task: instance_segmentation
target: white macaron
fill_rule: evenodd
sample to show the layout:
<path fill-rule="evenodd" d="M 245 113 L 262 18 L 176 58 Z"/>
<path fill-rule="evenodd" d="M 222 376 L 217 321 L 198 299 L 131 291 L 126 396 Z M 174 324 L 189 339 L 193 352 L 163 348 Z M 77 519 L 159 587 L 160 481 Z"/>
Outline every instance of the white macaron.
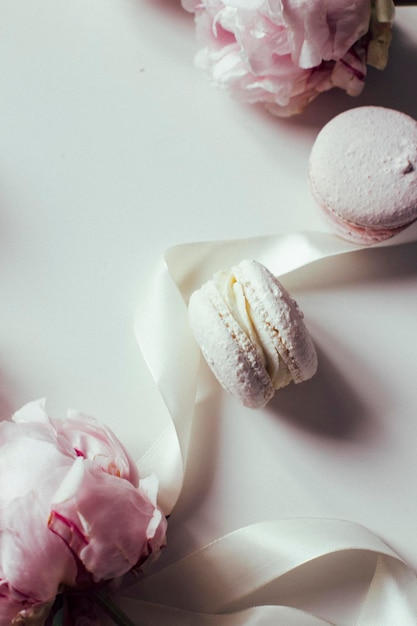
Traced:
<path fill-rule="evenodd" d="M 273 274 L 264 266 L 256 261 L 244 260 L 229 271 L 221 271 L 191 295 L 189 306 L 189 317 L 192 330 L 208 364 L 223 387 L 244 405 L 253 408 L 262 407 L 272 398 L 276 390 L 292 382 L 299 383 L 312 377 L 317 370 L 317 355 L 314 345 L 303 320 L 303 316 L 297 304 Z"/>
<path fill-rule="evenodd" d="M 317 136 L 310 155 L 309 174 L 312 195 L 326 216 L 332 231 L 351 242 L 368 245 L 380 242 L 398 233 L 417 219 L 417 121 L 402 112 L 378 106 L 364 106 L 345 111 L 326 124 Z"/>

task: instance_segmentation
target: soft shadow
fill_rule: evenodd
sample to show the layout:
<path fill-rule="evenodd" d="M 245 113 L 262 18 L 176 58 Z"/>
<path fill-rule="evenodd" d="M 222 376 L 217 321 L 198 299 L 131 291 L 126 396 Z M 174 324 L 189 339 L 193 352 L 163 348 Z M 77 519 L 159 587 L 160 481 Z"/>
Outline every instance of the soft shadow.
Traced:
<path fill-rule="evenodd" d="M 277 392 L 268 406 L 269 410 L 273 411 L 280 420 L 284 419 L 301 429 L 306 430 L 318 436 L 338 440 L 365 440 L 371 430 L 374 437 L 374 429 L 369 412 L 364 401 L 346 380 L 346 378 L 338 368 L 327 353 L 317 345 L 317 340 L 315 339 L 319 363 L 318 371 L 312 379 L 297 385 L 290 385 Z"/>
<path fill-rule="evenodd" d="M 202 362 L 200 374 L 200 384 L 204 385 L 205 391 L 203 398 L 196 403 L 194 413 L 192 431 L 182 492 L 174 510 L 174 516 L 186 517 L 198 508 L 205 498 L 215 473 L 218 461 L 218 444 L 220 436 L 221 422 L 221 408 L 222 396 L 219 390 L 219 385 L 206 365 Z"/>
<path fill-rule="evenodd" d="M 196 403 L 194 414 L 192 432 L 188 455 L 183 487 L 178 500 L 169 518 L 169 540 L 167 548 L 163 550 L 161 555 L 156 564 L 149 565 L 149 571 L 156 572 L 185 555 L 183 546 L 187 546 L 187 552 L 191 552 L 199 547 L 199 532 L 195 532 L 188 520 L 192 519 L 198 509 L 205 501 L 218 465 L 218 446 L 220 438 L 220 428 L 222 395 L 219 391 L 219 386 L 206 365 L 202 364 L 200 378 L 207 387 L 207 392 L 202 400 Z"/>
<path fill-rule="evenodd" d="M 321 556 L 319 560 L 314 559 L 310 562 L 304 563 L 302 567 L 294 569 L 256 591 L 241 602 L 239 606 L 240 609 L 255 605 L 281 604 L 287 606 L 293 606 L 313 613 L 321 606 L 330 606 L 342 608 L 346 605 L 346 598 L 349 597 L 353 606 L 359 606 L 365 592 L 369 586 L 375 571 L 377 555 L 371 551 L 361 550 L 347 550 L 336 552 Z M 353 605 L 353 598 L 357 604 Z"/>
<path fill-rule="evenodd" d="M 10 421 L 13 414 L 15 410 L 12 405 L 11 401 L 9 399 L 8 386 L 3 375 L 0 370 L 0 421 Z"/>
<path fill-rule="evenodd" d="M 401 280 L 405 280 L 417 276 L 417 241 L 412 243 L 395 246 L 372 248 L 365 249 L 317 261 L 304 268 L 287 275 L 282 280 L 288 290 L 295 292 L 310 292 L 318 289 L 323 290 L 338 289 L 352 285 L 384 283 Z"/>

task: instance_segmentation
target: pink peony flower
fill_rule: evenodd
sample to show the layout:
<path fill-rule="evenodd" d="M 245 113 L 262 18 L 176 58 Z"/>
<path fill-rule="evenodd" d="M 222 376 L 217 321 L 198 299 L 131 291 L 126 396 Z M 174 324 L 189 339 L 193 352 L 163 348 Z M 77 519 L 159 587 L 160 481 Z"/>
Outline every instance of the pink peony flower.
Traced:
<path fill-rule="evenodd" d="M 166 520 L 156 504 L 157 484 L 154 476 L 139 480 L 135 465 L 111 431 L 90 417 L 70 412 L 66 420 L 55 420 L 47 417 L 43 400 L 26 405 L 13 416 L 13 421 L 0 423 L 0 626 L 8 626 L 26 619 L 35 623 L 42 623 L 57 594 L 64 587 L 86 587 L 121 576 L 145 561 L 150 554 L 156 555 L 165 542 Z"/>
<path fill-rule="evenodd" d="M 301 112 L 308 103 L 320 93 L 338 86 L 351 95 L 358 95 L 363 88 L 366 74 L 366 62 L 381 66 L 388 49 L 393 9 L 392 0 L 349 0 L 239 0 L 182 0 L 183 8 L 195 14 L 198 38 L 204 47 L 196 55 L 196 64 L 208 73 L 214 84 L 229 91 L 238 98 L 249 103 L 262 102 L 273 113 L 283 116 Z M 369 35 L 370 24 L 385 19 L 382 30 L 376 29 Z M 369 39 L 373 39 L 372 52 L 373 62 L 368 57 Z"/>

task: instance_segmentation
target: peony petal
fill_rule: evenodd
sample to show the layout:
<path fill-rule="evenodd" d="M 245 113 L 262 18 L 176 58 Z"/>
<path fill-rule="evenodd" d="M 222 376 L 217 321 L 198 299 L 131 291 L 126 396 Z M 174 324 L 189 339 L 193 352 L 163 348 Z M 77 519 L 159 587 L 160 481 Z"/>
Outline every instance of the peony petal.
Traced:
<path fill-rule="evenodd" d="M 228 0 L 227 4 L 231 7 L 247 11 L 255 11 L 261 8 L 265 4 L 263 0 Z"/>
<path fill-rule="evenodd" d="M 61 444 L 68 446 L 75 456 L 79 456 L 94 461 L 107 472 L 129 480 L 134 485 L 138 485 L 138 474 L 136 466 L 126 450 L 119 441 L 111 430 L 92 417 L 75 411 L 68 411 L 66 420 L 61 421 L 57 420 L 53 421 L 58 434 L 58 438 Z"/>
<path fill-rule="evenodd" d="M 158 478 L 154 473 L 144 478 L 140 479 L 139 486 L 140 491 L 146 496 L 154 507 L 157 507 L 158 480 Z"/>
<path fill-rule="evenodd" d="M 2 510 L 0 522 L 2 530 L 0 537 L 1 569 L 2 579 L 7 585 L 11 598 L 20 601 L 23 605 L 49 601 L 54 598 L 61 583 L 68 584 L 74 584 L 77 570 L 74 557 L 60 539 L 48 530 L 47 522 L 48 518 L 48 498 L 41 498 L 32 492 L 24 497 L 15 499 L 7 508 Z"/>
<path fill-rule="evenodd" d="M 368 31 L 371 12 L 371 3 L 367 0 L 352 0 L 348 3 L 344 0 L 282 0 L 282 12 L 285 24 L 291 33 L 293 42 L 292 58 L 297 65 L 306 69 L 318 66 L 324 60 L 338 60 L 350 49 L 355 42 Z"/>
<path fill-rule="evenodd" d="M 194 12 L 199 4 L 200 4 L 200 0 L 181 0 L 181 4 L 184 10 L 185 10 L 189 12 Z"/>
<path fill-rule="evenodd" d="M 49 424 L 49 419 L 45 409 L 46 405 L 46 398 L 42 398 L 37 400 L 29 402 L 20 409 L 14 413 L 12 418 L 15 423 L 28 423 L 33 422 L 40 423 Z"/>
<path fill-rule="evenodd" d="M 0 423 L 0 626 L 8 626 L 12 623 L 43 623 L 42 615 L 63 585 L 73 586 L 119 575 L 145 559 L 153 551 L 157 551 L 165 540 L 166 522 L 156 505 L 157 482 L 151 478 L 138 487 L 139 481 L 137 469 L 130 457 L 111 431 L 92 418 L 71 411 L 66 421 L 50 419 L 46 413 L 44 399 L 27 404 L 13 416 L 13 421 Z M 54 498 L 56 505 L 50 509 Z"/>
<path fill-rule="evenodd" d="M 301 112 L 306 105 L 320 93 L 337 85 L 351 95 L 357 95 L 362 89 L 366 72 L 363 68 L 362 58 L 352 63 L 347 58 L 354 48 L 358 51 L 364 46 L 363 36 L 368 32 L 371 13 L 371 2 L 367 0 L 303 0 L 204 0 L 197 2 L 182 0 L 188 10 L 194 11 L 198 38 L 204 47 L 196 54 L 196 64 L 207 72 L 216 86 L 228 90 L 240 100 L 250 103 L 263 102 L 271 112 L 280 115 L 290 115 Z"/>
<path fill-rule="evenodd" d="M 0 426 L 0 444 L 1 448 L 0 461 L 0 506 L 5 506 L 16 498 L 43 488 L 44 480 L 48 484 L 55 482 L 52 487 L 52 492 L 56 489 L 62 475 L 72 463 L 72 459 L 62 454 L 60 449 L 48 437 L 48 433 L 41 432 L 32 425 L 26 426 L 3 422 Z M 37 438 L 43 434 L 46 438 Z"/>
<path fill-rule="evenodd" d="M 147 558 L 152 550 L 158 551 L 165 539 L 166 521 L 162 515 L 155 526 L 155 507 L 149 499 L 145 491 L 134 487 L 130 482 L 104 472 L 91 461 L 78 459 L 71 471 L 77 475 L 73 483 L 70 473 L 65 481 L 78 487 L 65 489 L 63 485 L 58 494 L 60 498 L 52 506 L 50 521 L 50 528 L 59 535 L 72 549 L 96 582 L 120 576 Z M 69 496 L 65 499 L 61 499 L 64 492 Z M 149 541 L 156 537 L 156 541 Z"/>

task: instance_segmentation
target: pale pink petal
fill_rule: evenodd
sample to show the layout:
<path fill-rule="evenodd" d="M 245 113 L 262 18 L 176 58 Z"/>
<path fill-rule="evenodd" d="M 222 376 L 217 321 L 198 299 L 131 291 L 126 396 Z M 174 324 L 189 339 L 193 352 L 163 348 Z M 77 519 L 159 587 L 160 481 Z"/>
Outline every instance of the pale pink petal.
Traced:
<path fill-rule="evenodd" d="M 93 461 L 99 465 L 107 472 L 124 478 L 136 485 L 138 484 L 138 474 L 136 466 L 130 456 L 111 430 L 90 416 L 73 411 L 68 411 L 66 420 L 53 420 L 58 436 L 58 440 L 62 446 L 66 446 L 73 452 L 74 456 L 79 456 Z"/>
<path fill-rule="evenodd" d="M 366 70 L 365 55 L 363 50 L 361 55 L 360 51 L 356 52 L 351 50 L 343 56 L 343 58 L 336 62 L 332 73 L 331 80 L 333 85 L 343 89 L 351 96 L 356 96 L 360 94 L 365 84 Z"/>
<path fill-rule="evenodd" d="M 61 452 L 54 442 L 54 436 L 44 431 L 44 427 L 36 429 L 36 424 L 21 424 L 17 429 L 15 424 L 4 422 L 0 431 L 0 506 L 4 506 L 14 499 L 32 491 L 39 490 L 44 479 L 53 480 L 54 472 L 58 470 L 65 471 L 72 463 L 72 459 Z M 60 476 L 56 476 L 55 481 L 60 480 Z"/>
<path fill-rule="evenodd" d="M 346 0 L 282 0 L 283 16 L 285 23 L 292 35 L 293 45 L 292 57 L 295 63 L 304 68 L 311 68 L 319 65 L 322 60 L 336 60 L 343 56 L 355 42 L 368 31 L 371 9 L 371 4 L 369 0 L 351 0 L 347 4 Z"/>
<path fill-rule="evenodd" d="M 6 584 L 11 598 L 18 600 L 24 605 L 28 603 L 32 604 L 49 601 L 54 598 L 61 583 L 71 585 L 75 583 L 77 569 L 73 554 L 68 549 L 59 538 L 48 530 L 48 517 L 49 513 L 48 498 L 41 498 L 32 492 L 24 498 L 16 498 L 7 508 L 2 510 L 0 523 L 3 530 L 0 535 L 1 575 L 2 581 Z"/>
<path fill-rule="evenodd" d="M 370 0 L 314 0 L 202 0 L 198 2 L 183 0 L 186 9 L 195 13 L 197 36 L 203 47 L 196 56 L 196 64 L 206 71 L 215 85 L 228 91 L 242 101 L 252 103 L 261 102 L 278 115 L 289 115 L 300 111 L 320 93 L 336 86 L 341 88 L 351 95 L 357 95 L 363 87 L 366 71 L 360 48 L 365 45 L 361 38 L 368 32 L 371 10 Z"/>
<path fill-rule="evenodd" d="M 46 398 L 42 398 L 37 400 L 29 402 L 17 411 L 14 414 L 12 418 L 15 423 L 27 423 L 34 422 L 38 424 L 43 423 L 49 426 L 50 423 L 49 418 L 46 412 Z"/>
<path fill-rule="evenodd" d="M 157 484 L 152 478 L 139 482 L 135 465 L 111 431 L 92 418 L 71 412 L 66 421 L 50 419 L 46 413 L 43 400 L 27 404 L 15 414 L 12 422 L 0 422 L 0 626 L 8 626 L 14 622 L 42 624 L 44 614 L 63 585 L 75 586 L 118 576 L 144 560 L 153 552 L 157 553 L 165 541 L 166 521 L 156 504 Z"/>
<path fill-rule="evenodd" d="M 186 11 L 193 12 L 195 11 L 197 7 L 200 2 L 200 0 L 181 0 L 181 4 L 182 6 Z"/>
<path fill-rule="evenodd" d="M 50 528 L 61 536 L 64 542 L 73 550 L 85 567 L 93 576 L 95 581 L 106 580 L 120 576 L 147 558 L 152 550 L 158 550 L 165 540 L 166 522 L 161 514 L 155 527 L 155 514 L 157 510 L 143 490 L 134 487 L 130 482 L 104 472 L 91 462 L 79 459 L 72 471 L 74 478 L 69 473 L 66 480 L 68 487 L 62 486 L 52 506 Z M 157 536 L 158 541 L 151 542 Z"/>

